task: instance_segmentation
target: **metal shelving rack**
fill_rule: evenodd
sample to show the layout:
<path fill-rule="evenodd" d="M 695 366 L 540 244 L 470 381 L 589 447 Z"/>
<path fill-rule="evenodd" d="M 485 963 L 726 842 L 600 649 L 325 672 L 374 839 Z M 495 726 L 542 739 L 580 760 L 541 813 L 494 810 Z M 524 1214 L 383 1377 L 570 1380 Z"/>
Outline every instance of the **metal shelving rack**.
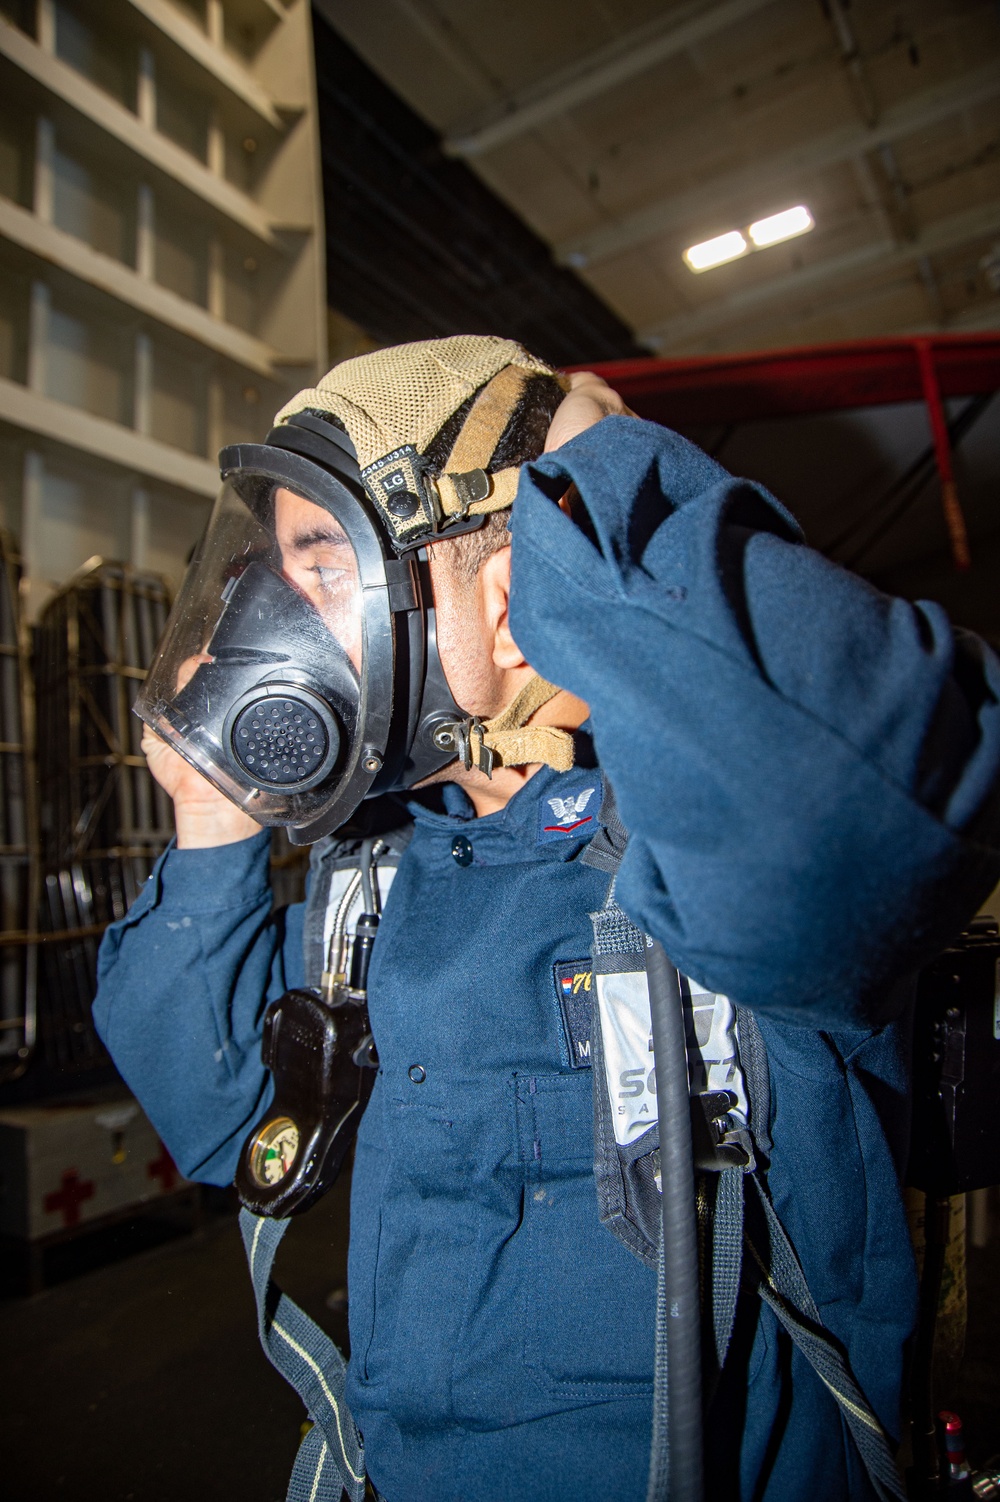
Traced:
<path fill-rule="evenodd" d="M 47 603 L 35 635 L 35 684 L 38 713 L 38 742 L 42 955 L 39 1007 L 39 1047 L 47 1067 L 74 1073 L 107 1065 L 107 1057 L 93 1028 L 90 1012 L 95 986 L 97 950 L 105 925 L 125 915 L 173 832 L 171 802 L 150 776 L 140 749 L 142 723 L 130 712 L 165 624 L 170 602 L 165 581 L 158 575 L 136 572 L 121 564 L 94 557 Z"/>
<path fill-rule="evenodd" d="M 10 1081 L 24 1073 L 34 1049 L 36 1028 L 37 946 L 35 931 L 39 885 L 35 783 L 33 773 L 31 678 L 26 635 L 20 608 L 20 561 L 7 535 L 0 533 L 0 1082 Z"/>

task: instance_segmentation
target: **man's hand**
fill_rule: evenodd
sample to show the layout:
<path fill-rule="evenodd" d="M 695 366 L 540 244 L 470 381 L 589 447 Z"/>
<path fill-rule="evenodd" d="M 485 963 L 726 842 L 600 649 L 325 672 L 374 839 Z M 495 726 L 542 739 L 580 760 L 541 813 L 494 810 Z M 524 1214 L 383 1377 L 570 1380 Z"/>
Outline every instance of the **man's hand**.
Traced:
<path fill-rule="evenodd" d="M 141 744 L 150 772 L 174 803 L 178 848 L 208 848 L 237 842 L 260 832 L 260 825 L 232 803 L 178 753 L 148 727 L 144 726 Z M 183 687 L 192 677 L 201 661 L 211 661 L 205 654 L 187 659 L 178 673 L 178 688 Z"/>
<path fill-rule="evenodd" d="M 177 846 L 181 849 L 206 848 L 234 843 L 259 833 L 261 826 L 238 808 L 153 731 L 145 726 L 141 744 L 150 771 L 157 782 L 173 800 L 177 835 Z"/>
<path fill-rule="evenodd" d="M 625 404 L 620 396 L 599 376 L 591 372 L 574 372 L 570 377 L 570 389 L 555 413 L 546 438 L 545 453 L 555 450 L 609 415 L 635 415 Z"/>

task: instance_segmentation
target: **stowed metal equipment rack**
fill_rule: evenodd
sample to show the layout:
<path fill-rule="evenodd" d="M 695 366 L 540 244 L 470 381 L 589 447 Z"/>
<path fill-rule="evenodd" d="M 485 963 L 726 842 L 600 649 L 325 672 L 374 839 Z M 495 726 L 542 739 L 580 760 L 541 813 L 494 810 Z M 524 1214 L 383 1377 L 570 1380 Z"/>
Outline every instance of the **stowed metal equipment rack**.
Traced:
<path fill-rule="evenodd" d="M 94 557 L 47 603 L 35 635 L 35 683 L 38 717 L 39 812 L 42 878 L 39 1048 L 46 1067 L 76 1075 L 109 1063 L 91 1022 L 98 945 L 106 924 L 124 916 L 173 832 L 172 804 L 149 774 L 140 746 L 142 725 L 131 710 L 166 622 L 170 601 L 166 583 L 159 575 L 137 572 L 121 564 Z"/>
<path fill-rule="evenodd" d="M 20 607 L 20 561 L 9 538 L 0 532 L 0 1084 L 23 1075 L 34 1050 L 36 1031 L 38 856 L 32 735 L 32 687 L 27 640 Z"/>

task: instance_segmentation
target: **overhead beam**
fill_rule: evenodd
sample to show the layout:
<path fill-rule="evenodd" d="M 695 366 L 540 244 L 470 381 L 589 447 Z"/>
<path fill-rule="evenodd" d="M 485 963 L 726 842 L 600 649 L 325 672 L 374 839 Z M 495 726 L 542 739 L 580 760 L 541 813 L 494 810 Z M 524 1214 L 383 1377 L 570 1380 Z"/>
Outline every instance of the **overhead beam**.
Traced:
<path fill-rule="evenodd" d="M 963 211 L 929 226 L 914 241 L 899 245 L 886 242 L 871 243 L 759 283 L 698 310 L 653 323 L 636 334 L 639 341 L 657 349 L 670 348 L 739 320 L 778 301 L 787 302 L 798 294 L 873 268 L 884 269 L 911 264 L 923 256 L 938 254 L 1000 230 L 1000 202 Z"/>
<path fill-rule="evenodd" d="M 994 61 L 975 72 L 936 86 L 887 110 L 874 127 L 858 121 L 801 142 L 762 161 L 721 174 L 692 189 L 662 197 L 618 221 L 557 244 L 554 252 L 558 261 L 576 267 L 592 264 L 660 236 L 701 224 L 706 234 L 738 225 L 742 207 L 753 197 L 755 214 L 775 206 L 770 196 L 791 178 L 802 177 L 913 134 L 963 110 L 974 108 L 1000 94 L 1000 70 Z M 743 128 L 752 136 L 752 122 L 747 121 Z"/>
<path fill-rule="evenodd" d="M 701 0 L 693 0 L 668 18 L 659 18 L 625 34 L 614 42 L 549 75 L 524 90 L 515 93 L 472 120 L 450 132 L 442 144 L 448 155 L 467 158 L 481 155 L 610 90 L 754 14 L 775 0 L 724 0 L 707 11 Z"/>

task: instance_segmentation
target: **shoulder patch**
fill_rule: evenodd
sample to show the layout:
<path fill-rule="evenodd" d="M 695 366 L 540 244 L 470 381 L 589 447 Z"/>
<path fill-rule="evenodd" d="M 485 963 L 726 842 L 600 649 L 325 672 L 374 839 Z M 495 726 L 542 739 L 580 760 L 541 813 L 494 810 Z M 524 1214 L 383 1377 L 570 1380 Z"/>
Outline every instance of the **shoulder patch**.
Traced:
<path fill-rule="evenodd" d="M 591 1043 L 593 987 L 591 960 L 560 962 L 552 966 L 557 1000 L 562 1016 L 570 1062 L 575 1069 L 592 1067 Z"/>
<path fill-rule="evenodd" d="M 542 798 L 539 807 L 538 842 L 544 843 L 567 838 L 587 837 L 596 827 L 596 817 L 600 804 L 600 783 L 596 777 L 588 784 L 577 785 L 566 793 Z"/>

